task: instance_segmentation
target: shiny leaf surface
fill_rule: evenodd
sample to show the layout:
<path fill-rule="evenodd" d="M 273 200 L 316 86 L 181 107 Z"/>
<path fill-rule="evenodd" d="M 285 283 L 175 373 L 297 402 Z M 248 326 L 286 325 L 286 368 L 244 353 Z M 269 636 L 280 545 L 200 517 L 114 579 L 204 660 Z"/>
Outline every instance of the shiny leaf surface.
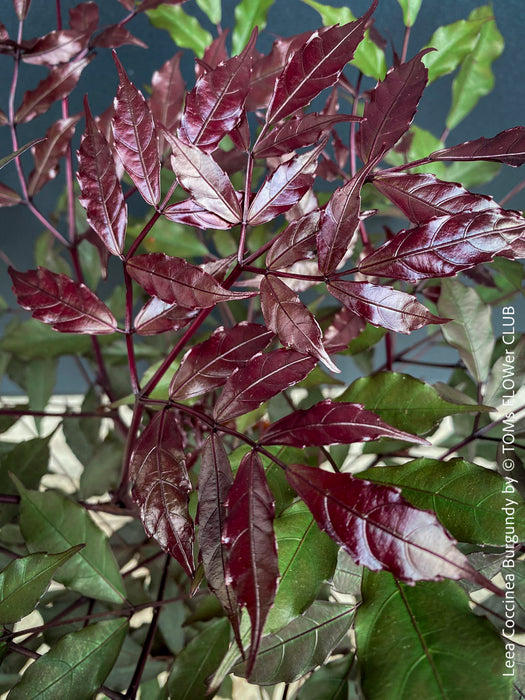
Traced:
<path fill-rule="evenodd" d="M 316 210 L 305 215 L 288 225 L 287 227 L 275 241 L 272 245 L 266 256 L 266 266 L 270 269 L 280 269 L 288 267 L 299 261 L 313 257 L 316 244 L 315 238 L 320 218 L 320 212 Z"/>
<path fill-rule="evenodd" d="M 232 36 L 232 47 L 234 55 L 240 53 L 248 42 L 254 28 L 257 27 L 260 32 L 265 28 L 269 9 L 274 4 L 274 0 L 241 0 L 236 6 L 234 11 L 235 19 L 235 25 Z"/>
<path fill-rule="evenodd" d="M 436 151 L 429 155 L 430 159 L 437 161 L 495 161 L 516 167 L 522 165 L 525 161 L 525 127 L 520 126 L 508 129 L 490 138 L 483 137 L 454 146 Z"/>
<path fill-rule="evenodd" d="M 52 66 L 69 62 L 84 48 L 87 42 L 88 36 L 82 34 L 75 30 L 62 29 L 64 30 L 53 31 L 37 40 L 30 49 L 25 51 L 22 56 L 22 60 L 26 63 L 37 65 Z"/>
<path fill-rule="evenodd" d="M 59 162 L 67 153 L 75 130 L 76 123 L 80 120 L 80 116 L 57 120 L 46 132 L 46 140 L 34 146 L 33 151 L 33 155 L 35 163 L 35 168 L 30 174 L 28 182 L 28 193 L 31 197 L 37 192 L 49 181 L 55 178 L 58 172 Z"/>
<path fill-rule="evenodd" d="M 161 6 L 147 12 L 148 17 L 153 26 L 167 30 L 175 43 L 181 48 L 191 48 L 197 56 L 202 57 L 206 48 L 212 42 L 212 36 L 208 31 L 204 30 L 196 18 L 184 12 L 183 8 L 176 5 L 170 7 L 163 2 Z"/>

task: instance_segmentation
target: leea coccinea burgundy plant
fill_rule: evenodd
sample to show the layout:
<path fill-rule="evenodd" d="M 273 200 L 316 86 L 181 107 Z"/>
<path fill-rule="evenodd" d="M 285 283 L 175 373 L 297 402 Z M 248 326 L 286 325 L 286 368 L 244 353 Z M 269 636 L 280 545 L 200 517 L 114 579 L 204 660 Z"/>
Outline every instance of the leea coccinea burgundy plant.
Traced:
<path fill-rule="evenodd" d="M 303 0 L 321 16 L 323 27 L 277 40 L 265 54 L 258 47 L 272 1 L 239 2 L 232 37 L 221 26 L 221 2 L 199 2 L 195 17 L 178 2 L 120 0 L 121 18 L 104 26 L 95 1 L 71 6 L 67 20 L 58 0 L 56 25 L 37 38 L 24 35 L 31 0 L 14 0 L 0 32 L 1 58 L 12 63 L 9 97 L 0 118 L 14 151 L 0 163 L 14 179 L 0 184 L 0 206 L 25 206 L 45 232 L 36 240 L 36 269 L 22 270 L 7 262 L 16 300 L 33 318 L 8 317 L 0 349 L 2 371 L 25 391 L 27 402 L 0 408 L 1 430 L 17 429 L 19 417 L 32 417 L 36 437 L 20 442 L 7 433 L 1 452 L 0 684 L 10 699 L 38 697 L 242 697 L 248 683 L 275 687 L 273 698 L 511 698 L 521 687 L 525 565 L 520 544 L 525 538 L 524 478 L 518 451 L 524 406 L 514 402 L 525 370 L 525 345 L 517 334 L 515 298 L 522 291 L 525 217 L 468 188 L 488 182 L 500 167 L 525 163 L 525 128 L 520 126 L 451 146 L 449 134 L 491 87 L 491 64 L 504 48 L 490 6 L 479 6 L 466 19 L 438 28 L 424 48 L 411 53 L 410 32 L 422 3 L 398 0 L 405 24 L 403 49 L 390 51 L 374 24 L 377 0 L 358 18 L 348 10 Z M 197 54 L 194 86 L 185 86 L 179 51 L 161 65 L 147 52 L 153 72 L 149 86 L 134 85 L 119 47 L 145 45 L 129 28 L 132 20 L 145 19 Z M 97 115 L 87 94 L 79 113 L 72 110 L 82 76 L 112 49 L 117 91 L 109 108 Z M 451 106 L 441 140 L 416 125 L 413 120 L 427 85 L 454 72 Z M 58 357 L 75 355 L 89 386 L 80 405 L 60 411 L 46 409 L 54 388 Z M 61 434 L 80 466 L 64 487 L 50 458 L 50 443 Z M 64 193 L 52 215 L 44 213 L 38 196 L 62 168 Z M 56 107 L 61 115 L 28 144 L 25 127 Z M 403 371 L 407 364 L 442 371 L 445 381 L 432 384 Z M 35 68 L 38 82 L 20 98 L 18 77 Z M 372 363 L 375 345 L 385 347 L 385 364 Z M 399 350 L 399 334 L 417 339 Z M 360 371 L 356 381 L 345 381 L 350 366 Z M 494 332 L 491 310 L 504 320 Z M 216 25 L 215 39 L 202 25 Z"/>

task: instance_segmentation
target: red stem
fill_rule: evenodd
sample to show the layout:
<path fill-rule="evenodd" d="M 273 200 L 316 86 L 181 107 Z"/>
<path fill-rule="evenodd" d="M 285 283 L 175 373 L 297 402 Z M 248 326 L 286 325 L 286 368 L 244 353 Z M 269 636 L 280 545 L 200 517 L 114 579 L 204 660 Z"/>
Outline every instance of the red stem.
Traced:
<path fill-rule="evenodd" d="M 410 36 L 411 28 L 410 26 L 406 26 L 405 29 L 403 44 L 401 57 L 401 61 L 403 64 L 406 60 L 407 55 L 408 51 L 408 45 Z"/>

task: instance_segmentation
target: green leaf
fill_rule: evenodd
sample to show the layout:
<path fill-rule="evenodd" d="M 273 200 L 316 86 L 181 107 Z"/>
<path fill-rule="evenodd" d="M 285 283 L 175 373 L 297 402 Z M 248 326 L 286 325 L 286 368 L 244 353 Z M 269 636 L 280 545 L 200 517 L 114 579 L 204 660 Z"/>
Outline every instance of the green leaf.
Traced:
<path fill-rule="evenodd" d="M 525 503 L 511 482 L 507 482 L 495 472 L 458 458 L 445 462 L 433 459 L 421 458 L 396 466 L 385 468 L 371 468 L 359 473 L 358 477 L 377 483 L 401 487 L 404 497 L 416 508 L 433 510 L 442 524 L 458 541 L 499 546 L 506 546 L 505 531 L 506 512 L 502 510 L 508 505 L 506 499 L 513 499 L 514 526 L 519 541 L 525 540 Z"/>
<path fill-rule="evenodd" d="M 277 633 L 263 636 L 253 671 L 249 682 L 262 685 L 272 685 L 280 682 L 291 683 L 306 674 L 318 665 L 322 665 L 330 653 L 349 629 L 354 616 L 355 606 L 343 604 L 316 601 L 304 614 L 298 617 Z M 234 668 L 236 675 L 243 675 L 245 664 L 241 663 Z"/>
<path fill-rule="evenodd" d="M 363 404 L 366 409 L 372 411 L 393 427 L 412 433 L 426 432 L 433 428 L 443 417 L 459 413 L 474 413 L 480 411 L 488 411 L 489 407 L 473 405 L 460 405 L 448 402 L 441 398 L 434 387 L 409 375 L 395 372 L 384 371 L 374 375 L 356 380 L 335 400 Z"/>
<path fill-rule="evenodd" d="M 353 596 L 357 599 L 360 599 L 360 595 L 363 567 L 355 563 L 348 553 L 341 548 L 338 553 L 337 565 L 332 580 L 332 588 L 337 592 Z"/>
<path fill-rule="evenodd" d="M 96 696 L 97 692 L 114 664 L 127 631 L 127 621 L 120 618 L 94 624 L 65 636 L 27 669 L 20 682 L 9 694 L 9 700 L 30 700 L 35 697 L 44 700 L 55 700 L 59 698 L 75 698 L 75 700 L 90 700 Z"/>
<path fill-rule="evenodd" d="M 422 3 L 422 0 L 397 0 L 402 9 L 403 15 L 404 23 L 406 27 L 411 27 L 414 25 Z"/>
<path fill-rule="evenodd" d="M 212 37 L 208 31 L 204 30 L 196 18 L 187 14 L 180 5 L 162 5 L 155 9 L 147 11 L 146 13 L 151 23 L 156 27 L 167 30 L 173 40 L 179 47 L 192 49 L 198 57 L 202 58 L 206 48 L 212 41 Z"/>
<path fill-rule="evenodd" d="M 36 411 L 44 411 L 53 392 L 56 382 L 58 358 L 36 358 L 26 365 L 26 388 L 28 396 L 30 409 Z M 40 421 L 36 419 L 38 427 Z"/>
<path fill-rule="evenodd" d="M 43 475 L 47 472 L 50 454 L 49 447 L 50 436 L 43 438 L 36 438 L 22 442 L 10 449 L 4 454 L 0 454 L 0 493 L 14 495 L 18 493 L 9 475 L 11 473 L 16 474 L 23 484 L 29 488 L 37 488 Z M 0 526 L 12 520 L 18 512 L 18 505 L 2 504 L 0 511 Z"/>
<path fill-rule="evenodd" d="M 49 583 L 55 571 L 72 556 L 82 549 L 82 545 L 77 545 L 64 552 L 56 554 L 37 553 L 14 560 L 0 573 L 0 624 L 13 623 L 30 613 L 46 590 Z"/>
<path fill-rule="evenodd" d="M 217 668 L 228 649 L 230 634 L 230 625 L 226 619 L 220 619 L 208 627 L 202 632 L 191 640 L 175 660 L 167 684 L 170 697 L 175 697 L 179 700 L 205 700 L 209 697 L 207 693 L 207 679 Z"/>
<path fill-rule="evenodd" d="M 275 600 L 264 627 L 265 634 L 275 632 L 282 628 L 306 610 L 314 601 L 323 582 L 332 576 L 336 564 L 338 547 L 326 534 L 320 531 L 308 507 L 301 501 L 290 505 L 274 522 L 274 528 L 277 541 L 279 570 L 281 576 Z"/>
<path fill-rule="evenodd" d="M 98 443 L 91 459 L 84 463 L 84 469 L 80 477 L 79 494 L 80 498 L 87 498 L 94 495 L 103 495 L 112 489 L 117 487 L 120 473 L 124 446 L 113 434 L 109 434 L 104 442 Z"/>
<path fill-rule="evenodd" d="M 93 521 L 86 510 L 61 494 L 51 491 L 41 492 L 26 490 L 19 481 L 15 479 L 21 497 L 20 526 L 30 552 L 41 551 L 56 553 L 74 545 L 82 543 L 86 545 L 74 562 L 66 563 L 55 578 L 64 585 L 88 596 L 114 603 L 122 603 L 125 599 L 124 587 L 121 575 L 106 537 Z"/>
<path fill-rule="evenodd" d="M 200 9 L 206 14 L 210 21 L 214 24 L 220 24 L 222 16 L 221 5 L 221 0 L 197 0 L 197 4 Z"/>
<path fill-rule="evenodd" d="M 382 328 L 377 327 L 367 324 L 361 333 L 353 340 L 349 344 L 347 349 L 341 354 L 347 354 L 351 356 L 357 355 L 371 348 L 376 344 L 384 337 L 386 330 Z"/>
<path fill-rule="evenodd" d="M 45 267 L 53 272 L 65 274 L 70 277 L 72 276 L 71 268 L 67 261 L 59 254 L 63 251 L 63 246 L 56 245 L 56 240 L 50 231 L 44 231 L 36 240 L 33 251 L 34 255 L 35 265 Z"/>
<path fill-rule="evenodd" d="M 499 406 L 503 401 L 505 396 L 507 397 L 506 401 L 501 407 L 503 413 L 506 413 L 510 408 L 509 398 L 510 394 L 503 384 L 504 383 L 509 387 L 509 379 L 513 380 L 516 387 L 523 386 L 525 378 L 525 337 L 522 336 L 518 342 L 508 349 L 513 351 L 513 354 L 504 354 L 496 360 L 493 366 L 488 379 L 485 391 L 485 400 L 492 405 Z"/>
<path fill-rule="evenodd" d="M 487 377 L 490 369 L 491 359 L 495 341 L 491 321 L 491 308 L 481 300 L 475 289 L 464 286 L 461 282 L 451 279 L 443 279 L 441 285 L 441 293 L 437 304 L 439 316 L 452 319 L 449 323 L 442 325 L 441 330 L 448 344 L 457 349 L 470 374 L 478 382 L 483 382 Z"/>
<path fill-rule="evenodd" d="M 111 688 L 117 690 L 126 691 L 139 661 L 142 650 L 142 643 L 138 643 L 129 634 L 124 640 L 117 659 L 113 666 L 109 675 L 106 680 L 106 684 Z M 150 657 L 145 667 L 142 677 L 143 682 L 153 678 L 166 671 L 166 664 L 160 661 L 155 660 Z"/>
<path fill-rule="evenodd" d="M 363 39 L 356 50 L 351 63 L 355 66 L 365 75 L 379 80 L 383 80 L 386 74 L 387 66 L 384 51 L 376 44 L 371 40 L 369 31 L 367 30 Z M 331 26 L 337 24 L 343 25 L 356 20 L 356 17 L 348 7 L 334 7 L 317 2 L 314 0 L 301 0 L 315 10 L 320 14 L 324 26 Z"/>
<path fill-rule="evenodd" d="M 502 54 L 504 47 L 504 41 L 495 23 L 493 12 L 493 8 L 487 5 L 475 9 L 471 14 L 471 18 L 484 22 L 479 30 L 474 47 L 469 51 L 458 74 L 452 84 L 452 104 L 446 120 L 446 125 L 449 130 L 454 128 L 474 109 L 480 98 L 490 93 L 494 86 L 495 79 L 491 69 L 492 62 Z"/>
<path fill-rule="evenodd" d="M 360 662 L 363 693 L 368 700 L 405 700 L 409 698 L 425 698 L 455 700 L 475 700 L 479 698 L 511 698 L 512 677 L 505 677 L 505 646 L 496 631 L 486 619 L 474 615 L 470 609 L 468 597 L 460 585 L 452 581 L 434 582 L 419 582 L 414 586 L 398 583 L 391 574 L 383 572 L 375 573 L 365 571 L 363 583 L 363 602 L 359 607 L 356 618 L 357 650 Z"/>
<path fill-rule="evenodd" d="M 316 670 L 313 674 L 301 687 L 298 700 L 361 700 L 362 696 L 358 676 L 358 664 L 354 654 L 347 654 L 342 658 L 327 664 Z"/>
<path fill-rule="evenodd" d="M 254 28 L 257 26 L 260 32 L 266 26 L 268 13 L 275 0 L 241 0 L 234 10 L 235 18 L 235 25 L 232 37 L 232 55 L 238 55 L 246 45 Z"/>
<path fill-rule="evenodd" d="M 201 240 L 196 234 L 193 228 L 171 221 L 162 216 L 157 222 L 142 244 L 148 252 L 162 252 L 169 255 L 186 258 L 194 258 L 208 255 L 209 251 Z M 144 225 L 143 221 L 128 226 L 127 233 L 131 242 L 142 232 Z"/>
<path fill-rule="evenodd" d="M 455 162 L 446 167 L 445 173 L 441 177 L 445 180 L 451 182 L 459 182 L 467 189 L 480 185 L 486 184 L 494 179 L 501 169 L 501 164 L 489 162 L 470 162 L 467 161 L 463 162 Z"/>

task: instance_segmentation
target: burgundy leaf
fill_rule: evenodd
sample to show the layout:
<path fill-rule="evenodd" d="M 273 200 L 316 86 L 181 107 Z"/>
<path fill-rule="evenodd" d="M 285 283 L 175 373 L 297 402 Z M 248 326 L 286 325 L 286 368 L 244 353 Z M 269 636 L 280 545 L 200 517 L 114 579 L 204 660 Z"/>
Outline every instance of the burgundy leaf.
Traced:
<path fill-rule="evenodd" d="M 191 577 L 194 573 L 193 554 L 192 550 L 194 530 L 188 507 L 189 494 L 192 489 L 186 468 L 183 447 L 183 437 L 176 414 L 167 410 L 162 410 L 155 415 L 136 442 L 131 458 L 130 467 L 131 495 L 140 508 L 140 516 L 148 536 L 155 538 L 163 550 L 175 558 Z"/>
<path fill-rule="evenodd" d="M 278 157 L 291 152 L 299 148 L 316 144 L 324 133 L 332 128 L 334 124 L 341 122 L 359 121 L 360 117 L 349 115 L 324 115 L 317 113 L 313 113 L 303 116 L 295 117 L 274 129 L 260 141 L 256 143 L 253 153 L 256 158 Z"/>
<path fill-rule="evenodd" d="M 214 277 L 218 282 L 222 282 L 226 277 L 226 275 L 232 264 L 232 262 L 237 260 L 237 256 L 235 252 L 226 258 L 220 258 L 203 263 L 198 266 L 206 272 Z"/>
<path fill-rule="evenodd" d="M 525 163 L 525 127 L 519 126 L 504 131 L 491 138 L 482 137 L 472 141 L 468 141 L 459 145 L 436 151 L 429 155 L 429 159 L 436 161 L 475 161 L 479 160 L 499 162 L 516 167 Z"/>
<path fill-rule="evenodd" d="M 113 121 L 114 145 L 126 170 L 145 201 L 152 206 L 156 206 L 160 199 L 160 163 L 158 153 L 158 140 L 154 122 L 149 108 L 142 94 L 130 81 L 115 53 L 114 58 L 119 75 L 119 86 L 114 103 L 115 109 Z"/>
<path fill-rule="evenodd" d="M 316 245 L 316 235 L 321 214 L 318 209 L 292 222 L 280 235 L 275 241 L 268 252 L 266 258 L 266 265 L 268 269 L 280 269 L 288 267 L 299 261 L 313 257 Z"/>
<path fill-rule="evenodd" d="M 168 220 L 196 227 L 205 230 L 210 228 L 222 230 L 226 230 L 231 228 L 233 224 L 221 218 L 215 214 L 205 209 L 192 199 L 187 199 L 168 206 L 163 210 L 163 214 Z"/>
<path fill-rule="evenodd" d="M 317 247 L 320 269 L 324 274 L 328 275 L 334 272 L 347 253 L 350 244 L 358 228 L 360 219 L 361 202 L 360 191 L 367 177 L 377 161 L 373 159 L 343 186 L 334 192 L 322 214 L 320 225 L 317 235 Z"/>
<path fill-rule="evenodd" d="M 137 333 L 141 335 L 153 335 L 170 331 L 174 331 L 178 330 L 186 325 L 197 315 L 198 311 L 186 309 L 177 305 L 164 302 L 156 297 L 152 297 L 137 314 L 134 320 L 134 327 Z"/>
<path fill-rule="evenodd" d="M 251 674 L 256 657 L 265 621 L 274 600 L 279 576 L 276 539 L 273 528 L 273 521 L 275 514 L 274 500 L 266 480 L 266 476 L 260 458 L 255 452 L 250 452 L 242 460 L 227 500 L 228 514 L 223 535 L 223 541 L 229 549 L 229 556 L 227 564 L 227 580 L 232 583 L 237 594 L 239 604 L 246 607 L 251 621 L 251 643 L 246 672 L 247 678 Z"/>
<path fill-rule="evenodd" d="M 4 112 L 3 113 L 0 109 L 0 126 L 2 126 L 8 123 L 8 119 Z"/>
<path fill-rule="evenodd" d="M 20 203 L 22 200 L 19 194 L 8 186 L 4 184 L 0 183 L 0 207 L 5 207 L 14 206 Z"/>
<path fill-rule="evenodd" d="M 242 367 L 237 369 L 230 375 L 214 408 L 214 418 L 221 422 L 227 421 L 256 409 L 259 405 L 305 378 L 316 365 L 316 360 L 310 356 L 299 353 L 293 350 L 279 349 L 268 353 L 255 355 Z"/>
<path fill-rule="evenodd" d="M 25 20 L 28 13 L 31 0 L 13 0 L 13 4 L 18 18 L 20 20 Z"/>
<path fill-rule="evenodd" d="M 341 310 L 336 313 L 331 324 L 324 332 L 324 342 L 325 348 L 329 354 L 340 352 L 347 349 L 350 342 L 354 340 L 365 328 L 365 321 L 356 315 L 344 306 Z"/>
<path fill-rule="evenodd" d="M 85 99 L 86 130 L 82 138 L 78 154 L 79 167 L 77 177 L 81 192 L 80 203 L 86 209 L 88 222 L 111 253 L 120 256 L 124 246 L 127 218 L 127 209 L 110 147 L 104 137 L 98 129 L 91 114 L 86 97 Z"/>
<path fill-rule="evenodd" d="M 310 188 L 301 199 L 298 203 L 285 213 L 285 219 L 289 222 L 295 221 L 309 213 L 313 212 L 319 208 L 319 204 L 316 195 L 313 190 L 313 188 Z"/>
<path fill-rule="evenodd" d="M 261 352 L 273 338 L 273 333 L 260 324 L 242 322 L 229 329 L 220 327 L 213 332 L 209 339 L 191 348 L 184 357 L 179 368 L 173 377 L 170 387 L 170 397 L 178 399 L 185 399 L 200 395 L 224 385 L 234 370 L 245 365 L 255 354 Z"/>
<path fill-rule="evenodd" d="M 47 77 L 42 80 L 34 90 L 26 92 L 20 106 L 15 115 L 15 123 L 22 123 L 30 121 L 37 116 L 46 112 L 53 103 L 68 96 L 77 84 L 82 72 L 91 60 L 93 56 L 80 59 L 51 69 Z"/>
<path fill-rule="evenodd" d="M 433 323 L 444 323 L 448 320 L 435 316 L 412 295 L 391 288 L 387 286 L 376 285 L 365 282 L 358 282 L 339 280 L 333 280 L 326 285 L 329 292 L 353 312 L 373 325 L 382 327 L 390 330 L 407 334 L 425 325 Z"/>
<path fill-rule="evenodd" d="M 53 329 L 64 333 L 101 334 L 113 334 L 117 326 L 116 320 L 106 305 L 85 285 L 72 280 L 63 274 L 58 274 L 41 267 L 36 270 L 30 270 L 24 273 L 17 271 L 10 267 L 9 272 L 13 282 L 13 290 L 20 306 L 30 311 L 35 319 L 51 325 Z"/>
<path fill-rule="evenodd" d="M 179 122 L 184 100 L 185 84 L 179 66 L 182 52 L 180 52 L 170 59 L 157 71 L 152 75 L 152 93 L 149 101 L 151 112 L 157 127 L 164 126 L 170 133 L 174 131 Z M 164 138 L 159 134 L 159 147 L 161 154 L 163 151 Z"/>
<path fill-rule="evenodd" d="M 385 148 L 390 150 L 408 129 L 417 109 L 418 104 L 428 79 L 428 72 L 421 59 L 431 48 L 422 51 L 407 63 L 402 63 L 390 69 L 383 81 L 377 84 L 370 94 L 370 101 L 365 105 L 362 122 L 357 135 L 356 144 L 360 158 L 365 162 L 369 161 Z"/>
<path fill-rule="evenodd" d="M 467 211 L 472 212 L 499 208 L 492 198 L 484 195 L 470 193 L 457 183 L 442 181 L 431 174 L 380 173 L 373 181 L 375 187 L 399 208 L 412 223 L 423 224 L 433 218 Z"/>
<path fill-rule="evenodd" d="M 322 344 L 322 332 L 315 319 L 299 298 L 283 281 L 272 275 L 268 275 L 262 281 L 260 286 L 261 304 L 262 311 L 267 327 L 274 332 L 285 347 L 290 347 L 303 354 L 310 355 L 320 360 L 332 371 L 337 373 L 340 371 L 331 360 Z"/>
<path fill-rule="evenodd" d="M 439 581 L 445 578 L 455 579 L 466 578 L 485 586 L 494 592 L 500 591 L 472 567 L 465 556 L 454 546 L 456 542 L 440 524 L 434 513 L 416 509 L 404 501 L 398 489 L 374 484 L 347 474 L 338 474 L 302 465 L 292 465 L 285 471 L 289 482 L 309 507 L 320 528 L 339 544 L 358 563 L 366 566 L 372 570 L 388 570 L 401 580 L 411 583 L 421 580 Z"/>
<path fill-rule="evenodd" d="M 58 120 L 46 131 L 46 140 L 38 144 L 32 149 L 35 163 L 35 167 L 29 176 L 28 187 L 28 193 L 31 198 L 49 181 L 55 178 L 58 173 L 60 159 L 66 156 L 75 131 L 75 127 L 81 115 Z"/>
<path fill-rule="evenodd" d="M 126 266 L 128 272 L 135 281 L 151 296 L 155 296 L 170 304 L 175 303 L 187 309 L 209 308 L 222 301 L 248 298 L 256 294 L 251 292 L 232 292 L 224 288 L 210 275 L 197 266 L 192 265 L 182 258 L 173 257 L 160 253 L 151 253 L 132 257 L 127 261 Z"/>
<path fill-rule="evenodd" d="M 225 151 L 220 148 L 214 152 L 213 157 L 214 160 L 219 166 L 223 170 L 229 175 L 246 170 L 247 162 L 247 156 L 246 152 L 241 151 L 236 148 L 229 151 Z M 230 137 L 235 133 L 231 132 Z"/>
<path fill-rule="evenodd" d="M 248 213 L 248 223 L 255 226 L 269 221 L 288 210 L 298 202 L 313 184 L 318 157 L 326 145 L 326 139 L 316 147 L 307 153 L 300 155 L 278 166 L 272 174 L 268 176 L 251 203 Z"/>
<path fill-rule="evenodd" d="M 80 4 L 75 7 L 69 9 L 69 24 L 70 28 L 78 32 L 90 34 L 97 28 L 99 19 L 99 12 L 97 4 L 91 0 Z"/>
<path fill-rule="evenodd" d="M 525 219 L 514 212 L 496 211 L 489 210 L 481 212 L 467 212 L 436 218 L 415 228 L 403 231 L 361 261 L 359 268 L 362 273 L 414 282 L 421 279 L 452 276 L 460 271 L 491 260 L 495 256 L 500 255 L 511 258 L 515 256 L 512 247 L 522 245 L 525 228 Z"/>
<path fill-rule="evenodd" d="M 87 44 L 88 36 L 75 30 L 67 29 L 52 32 L 40 38 L 32 45 L 30 50 L 25 51 L 21 57 L 24 62 L 36 65 L 54 66 L 59 64 L 68 62 L 81 51 L 84 49 Z"/>
<path fill-rule="evenodd" d="M 204 74 L 205 70 L 202 66 L 206 65 L 206 70 L 214 69 L 218 67 L 220 63 L 226 62 L 230 59 L 226 46 L 226 40 L 229 32 L 228 28 L 224 30 L 221 30 L 219 34 L 205 50 L 203 56 L 202 62 L 197 61 L 195 65 L 196 76 L 199 78 Z"/>
<path fill-rule="evenodd" d="M 178 5 L 183 4 L 187 0 L 142 0 L 136 10 L 137 12 L 141 12 L 157 8 L 160 4 L 171 5 Z"/>
<path fill-rule="evenodd" d="M 207 72 L 198 79 L 195 86 L 186 96 L 185 108 L 182 114 L 179 136 L 182 140 L 200 147 L 202 151 L 209 153 L 215 150 L 223 137 L 238 125 L 244 112 L 244 105 L 249 86 L 252 50 L 257 36 L 257 30 L 254 30 L 250 40 L 241 54 L 230 59 Z"/>
<path fill-rule="evenodd" d="M 128 30 L 124 27 L 116 24 L 106 28 L 99 34 L 96 37 L 92 43 L 93 47 L 108 48 L 118 48 L 124 45 L 134 45 L 143 48 L 148 48 L 146 44 L 136 37 Z"/>
<path fill-rule="evenodd" d="M 221 539 L 226 518 L 226 500 L 233 481 L 232 471 L 224 445 L 216 433 L 212 433 L 207 440 L 202 451 L 198 485 L 199 496 L 197 514 L 199 548 L 205 575 L 210 589 L 216 596 L 234 624 L 237 619 L 237 599 L 231 583 L 227 583 L 227 550 Z"/>
<path fill-rule="evenodd" d="M 189 192 L 198 204 L 208 211 L 233 224 L 239 223 L 242 218 L 242 211 L 237 194 L 227 175 L 221 169 L 210 155 L 202 151 L 197 147 L 186 143 L 164 130 L 163 134 L 172 148 L 171 164 L 181 186 Z"/>

